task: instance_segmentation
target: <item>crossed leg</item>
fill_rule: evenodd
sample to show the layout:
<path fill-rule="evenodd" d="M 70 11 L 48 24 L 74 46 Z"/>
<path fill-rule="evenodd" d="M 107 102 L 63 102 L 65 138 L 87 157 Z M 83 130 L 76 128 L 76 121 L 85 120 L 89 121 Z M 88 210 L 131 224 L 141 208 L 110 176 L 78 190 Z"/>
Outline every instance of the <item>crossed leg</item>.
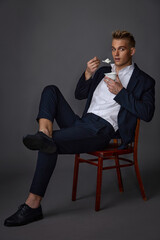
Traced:
<path fill-rule="evenodd" d="M 114 130 L 110 125 L 104 135 L 102 131 L 98 132 L 94 132 L 90 127 L 91 122 L 93 125 L 94 119 L 92 118 L 84 121 L 77 116 L 70 107 L 59 90 L 56 86 L 49 86 L 44 89 L 41 98 L 39 113 L 37 119 L 39 123 L 39 131 L 43 131 L 49 138 L 53 137 L 52 138 L 57 147 L 57 151 L 51 154 L 39 151 L 38 156 L 36 168 L 33 180 L 31 186 L 29 195 L 26 201 L 26 204 L 22 204 L 20 208 L 17 212 L 7 219 L 6 219 L 4 224 L 7 226 L 13 226 L 22 225 L 42 218 L 43 216 L 40 204 L 43 197 L 47 188 L 50 178 L 56 165 L 57 158 L 58 154 L 62 154 L 81 153 L 103 149 L 111 139 Z M 54 119 L 56 120 L 61 130 L 52 131 L 53 123 Z"/>
<path fill-rule="evenodd" d="M 73 111 L 57 87 L 53 85 L 49 86 L 45 87 L 42 93 L 39 108 L 39 112 L 37 118 L 37 120 L 39 124 L 39 131 L 41 131 L 48 136 L 52 138 L 53 126 L 54 118 L 57 122 L 60 128 L 68 127 L 72 125 L 78 117 Z M 43 185 L 47 185 L 55 167 L 57 158 L 56 153 L 52 154 L 47 154 L 40 152 L 39 151 L 38 156 L 36 170 L 34 176 L 34 177 L 29 195 L 26 201 L 26 204 L 32 208 L 36 208 L 39 207 L 41 201 L 44 194 L 38 194 L 40 193 L 36 190 L 37 186 L 37 181 L 39 182 L 38 186 Z M 43 177 L 46 173 L 48 175 L 47 179 Z M 45 192 L 45 190 L 41 191 Z M 43 189 L 43 187 L 40 188 Z"/>

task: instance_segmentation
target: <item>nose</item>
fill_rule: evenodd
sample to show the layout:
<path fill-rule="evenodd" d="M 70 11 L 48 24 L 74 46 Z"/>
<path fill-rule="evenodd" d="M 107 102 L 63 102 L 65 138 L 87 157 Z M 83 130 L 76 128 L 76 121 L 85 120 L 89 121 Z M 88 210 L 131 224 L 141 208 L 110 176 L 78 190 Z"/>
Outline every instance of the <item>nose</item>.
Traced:
<path fill-rule="evenodd" d="M 117 50 L 115 50 L 115 56 L 118 56 L 119 55 L 119 51 Z"/>

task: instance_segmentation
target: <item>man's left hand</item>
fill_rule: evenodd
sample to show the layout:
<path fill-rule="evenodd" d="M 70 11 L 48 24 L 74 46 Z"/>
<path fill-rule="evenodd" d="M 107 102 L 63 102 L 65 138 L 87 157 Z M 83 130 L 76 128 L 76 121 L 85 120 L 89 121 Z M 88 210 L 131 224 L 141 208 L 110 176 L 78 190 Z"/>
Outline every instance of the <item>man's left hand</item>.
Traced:
<path fill-rule="evenodd" d="M 117 74 L 117 78 L 116 81 L 112 80 L 113 79 L 106 77 L 108 76 L 105 76 L 104 81 L 105 81 L 110 92 L 116 95 L 122 90 L 123 86 Z"/>

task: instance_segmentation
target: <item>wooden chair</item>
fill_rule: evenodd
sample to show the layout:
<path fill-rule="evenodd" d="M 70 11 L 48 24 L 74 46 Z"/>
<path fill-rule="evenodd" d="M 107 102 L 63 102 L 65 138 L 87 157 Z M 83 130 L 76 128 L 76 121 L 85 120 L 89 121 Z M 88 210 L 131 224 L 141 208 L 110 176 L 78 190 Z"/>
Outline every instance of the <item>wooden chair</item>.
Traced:
<path fill-rule="evenodd" d="M 119 188 L 120 192 L 123 192 L 123 187 L 120 168 L 124 167 L 133 166 L 134 164 L 136 174 L 138 181 L 143 200 L 147 200 L 144 190 L 144 189 L 139 169 L 137 155 L 138 140 L 139 132 L 140 121 L 138 118 L 135 134 L 134 142 L 128 145 L 128 147 L 124 149 L 117 149 L 120 145 L 119 140 L 121 139 L 114 139 L 112 143 L 110 143 L 106 149 L 102 151 L 98 151 L 87 153 L 88 154 L 97 157 L 93 159 L 85 159 L 80 157 L 80 154 L 76 154 L 75 157 L 74 174 L 73 179 L 72 200 L 73 201 L 77 200 L 76 199 L 77 186 L 78 178 L 79 164 L 82 163 L 87 163 L 93 165 L 97 167 L 97 179 L 96 196 L 95 209 L 97 212 L 100 208 L 101 189 L 102 181 L 102 171 L 104 170 L 111 169 L 115 168 L 117 173 Z M 103 160 L 109 160 L 107 159 L 112 159 L 115 161 L 115 165 L 106 167 L 103 167 Z M 133 158 L 132 160 L 131 160 L 120 155 L 124 155 L 127 154 L 132 154 Z"/>

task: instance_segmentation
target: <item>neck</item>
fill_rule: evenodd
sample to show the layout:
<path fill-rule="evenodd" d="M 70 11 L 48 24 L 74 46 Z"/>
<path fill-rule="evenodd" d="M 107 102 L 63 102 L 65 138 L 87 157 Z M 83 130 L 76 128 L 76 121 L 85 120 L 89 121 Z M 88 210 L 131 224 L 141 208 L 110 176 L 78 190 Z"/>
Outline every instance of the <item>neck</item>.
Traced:
<path fill-rule="evenodd" d="M 132 61 L 122 66 L 116 66 L 115 64 L 116 71 L 117 73 L 124 68 L 128 66 L 132 65 Z"/>

